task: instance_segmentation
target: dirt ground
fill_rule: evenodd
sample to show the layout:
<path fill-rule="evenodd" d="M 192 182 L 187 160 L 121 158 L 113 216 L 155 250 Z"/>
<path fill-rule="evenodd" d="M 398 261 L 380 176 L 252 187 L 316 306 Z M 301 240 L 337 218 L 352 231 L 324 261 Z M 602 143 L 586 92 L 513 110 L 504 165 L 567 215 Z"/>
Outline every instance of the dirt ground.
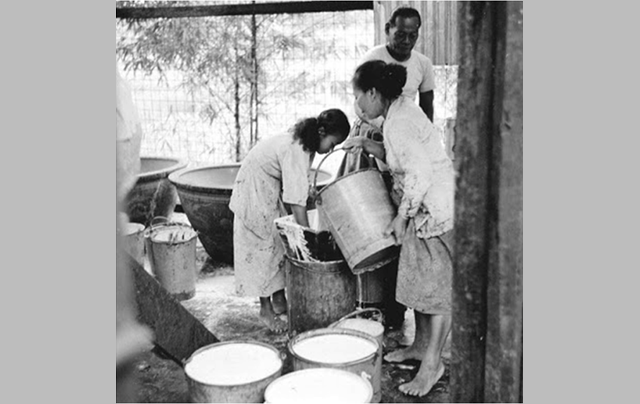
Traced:
<path fill-rule="evenodd" d="M 270 344 L 286 355 L 283 371 L 283 375 L 292 371 L 291 359 L 287 349 L 288 337 L 286 333 L 278 335 L 271 332 L 263 326 L 258 317 L 259 303 L 257 298 L 235 296 L 233 266 L 212 261 L 198 241 L 197 252 L 197 266 L 201 269 L 196 285 L 196 295 L 191 299 L 182 302 L 183 306 L 205 325 L 220 341 L 229 341 L 237 339 L 251 339 Z M 167 402 L 180 403 L 189 402 L 189 398 L 186 377 L 181 366 L 171 360 L 163 358 L 150 349 L 141 356 L 135 371 L 135 376 L 138 381 L 138 395 L 137 402 L 146 403 L 155 402 L 160 403 Z M 416 403 L 449 402 L 449 377 L 450 343 L 449 338 L 443 353 L 446 369 L 444 376 L 426 396 L 420 398 L 407 396 L 398 391 L 397 387 L 404 382 L 410 381 L 417 372 L 419 365 L 391 364 L 383 361 L 381 386 L 383 403 Z M 414 328 L 413 313 L 408 309 L 404 329 L 385 332 L 383 350 L 384 354 L 399 347 L 409 345 L 413 338 Z M 173 219 L 186 220 L 179 217 Z"/>

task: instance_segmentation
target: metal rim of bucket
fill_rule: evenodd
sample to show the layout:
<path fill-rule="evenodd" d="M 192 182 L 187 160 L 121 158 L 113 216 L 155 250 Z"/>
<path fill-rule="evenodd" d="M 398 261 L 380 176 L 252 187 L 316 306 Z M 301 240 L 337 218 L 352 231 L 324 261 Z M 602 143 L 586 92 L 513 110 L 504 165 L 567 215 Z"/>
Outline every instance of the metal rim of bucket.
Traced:
<path fill-rule="evenodd" d="M 383 321 L 379 321 L 373 320 L 374 321 L 382 324 L 384 321 L 384 315 L 380 309 L 372 307 L 373 308 L 369 308 L 359 309 L 354 311 L 342 317 L 338 320 L 328 326 L 328 328 L 337 328 L 339 324 L 346 320 L 354 318 L 359 315 L 366 313 L 377 313 L 378 315 Z"/>
<path fill-rule="evenodd" d="M 336 267 L 335 269 L 329 270 L 324 270 L 321 272 L 341 272 L 341 267 L 337 264 L 343 263 L 347 264 L 345 260 L 325 261 L 316 262 L 306 261 L 299 260 L 288 255 L 286 257 L 294 263 L 299 267 L 310 272 L 319 272 L 314 270 L 311 268 L 315 266 L 322 267 Z"/>
<path fill-rule="evenodd" d="M 259 341 L 249 340 L 236 340 L 232 341 L 228 341 L 215 343 L 207 345 L 193 352 L 188 359 L 184 361 L 183 369 L 185 369 L 185 373 L 189 379 L 196 383 L 207 386 L 225 388 L 231 385 L 221 385 L 208 383 L 196 380 L 186 373 L 186 365 L 193 360 L 198 354 L 210 349 L 225 345 L 248 344 L 258 345 L 267 348 L 275 353 L 279 360 L 280 364 L 277 370 L 265 377 L 257 380 L 240 384 L 233 384 L 230 386 L 236 387 L 246 386 L 264 381 L 272 377 L 282 370 L 284 363 L 281 352 L 274 347 L 268 344 Z"/>
<path fill-rule="evenodd" d="M 145 231 L 144 236 L 149 239 L 149 241 L 155 244 L 173 244 L 171 245 L 187 243 L 191 241 L 198 236 L 198 232 L 191 226 L 187 224 L 179 222 L 163 222 L 165 223 L 153 224 L 146 228 Z M 189 229 L 194 233 L 187 240 L 183 240 L 171 242 L 172 241 L 153 240 L 152 237 L 154 231 L 157 231 L 157 228 L 164 227 L 170 227 L 173 226 L 184 227 Z"/>
<path fill-rule="evenodd" d="M 364 332 L 352 329 L 334 328 L 322 328 L 320 329 L 310 330 L 297 335 L 290 340 L 287 345 L 289 351 L 296 359 L 310 363 L 314 365 L 318 365 L 325 366 L 329 365 L 346 366 L 354 365 L 375 358 L 381 348 L 378 340 L 374 337 Z M 322 335 L 333 335 L 336 334 L 345 334 L 360 337 L 374 343 L 376 349 L 370 354 L 360 359 L 354 360 L 349 362 L 331 363 L 314 361 L 297 354 L 293 348 L 294 345 L 301 340 Z"/>
<path fill-rule="evenodd" d="M 264 394 L 266 403 L 268 393 L 272 393 L 276 386 L 284 380 L 302 376 L 305 372 L 307 374 L 330 371 L 331 372 L 338 372 L 347 375 L 354 380 L 358 379 L 363 381 L 367 392 L 364 403 L 368 403 L 372 400 L 374 393 L 372 384 L 366 379 L 346 370 L 335 368 L 327 368 L 324 367 L 320 368 L 310 368 L 294 371 L 283 376 L 275 380 L 266 388 Z"/>
<path fill-rule="evenodd" d="M 319 196 L 333 185 L 344 179 L 354 175 L 359 174 L 370 171 L 374 171 L 379 174 L 380 172 L 378 169 L 374 168 L 364 168 L 366 169 L 361 169 L 357 171 L 351 172 L 341 176 L 325 186 L 320 190 L 319 190 L 317 195 Z"/>
<path fill-rule="evenodd" d="M 359 331 L 352 328 L 344 327 L 344 324 L 349 320 L 357 319 L 374 322 L 380 325 L 382 328 L 378 334 L 372 336 L 377 339 L 380 338 L 379 342 L 380 344 L 380 349 L 382 349 L 384 345 L 384 329 L 385 331 L 384 322 L 384 315 L 380 309 L 376 308 L 365 308 L 363 309 L 359 309 L 355 311 L 344 316 L 327 327 L 331 328 L 335 328 L 350 329 L 357 331 Z M 357 318 L 357 316 L 368 312 L 377 313 L 380 320 L 368 319 Z"/>
<path fill-rule="evenodd" d="M 362 260 L 352 268 L 350 268 L 355 275 L 358 275 L 366 272 L 370 272 L 378 269 L 386 265 L 399 258 L 397 255 L 391 255 L 381 260 L 365 266 L 359 267 L 357 266 L 362 264 Z M 399 246 L 395 245 L 391 245 L 377 252 L 379 253 L 386 250 L 399 249 Z M 384 245 L 381 241 L 373 244 L 381 245 L 380 244 Z M 371 258 L 371 254 L 370 256 L 365 258 Z M 353 260 L 356 258 L 350 258 Z"/>
<path fill-rule="evenodd" d="M 317 177 L 320 167 L 329 156 L 333 153 L 343 149 L 339 148 L 331 151 L 321 160 L 316 169 L 317 170 L 314 176 L 313 187 L 317 192 L 316 199 L 319 199 L 320 194 L 325 190 L 340 180 L 358 173 L 369 171 L 375 171 L 379 173 L 381 172 L 373 167 L 368 167 L 364 169 L 360 169 L 359 164 L 355 171 L 348 173 L 342 175 L 342 176 L 334 178 L 330 183 L 324 184 L 322 190 L 317 191 Z M 370 158 L 364 153 L 364 149 L 361 153 L 365 158 Z"/>

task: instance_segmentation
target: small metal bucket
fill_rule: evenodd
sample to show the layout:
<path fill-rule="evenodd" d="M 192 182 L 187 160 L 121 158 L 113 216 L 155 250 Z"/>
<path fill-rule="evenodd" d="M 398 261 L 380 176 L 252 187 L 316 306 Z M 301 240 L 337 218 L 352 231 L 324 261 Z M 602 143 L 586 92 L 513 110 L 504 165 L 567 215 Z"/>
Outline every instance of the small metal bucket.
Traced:
<path fill-rule="evenodd" d="M 151 224 L 145 232 L 145 243 L 151 270 L 162 286 L 178 300 L 186 300 L 192 298 L 195 294 L 195 288 L 197 276 L 196 263 L 196 252 L 197 232 L 187 224 L 175 222 L 165 222 L 157 224 Z"/>

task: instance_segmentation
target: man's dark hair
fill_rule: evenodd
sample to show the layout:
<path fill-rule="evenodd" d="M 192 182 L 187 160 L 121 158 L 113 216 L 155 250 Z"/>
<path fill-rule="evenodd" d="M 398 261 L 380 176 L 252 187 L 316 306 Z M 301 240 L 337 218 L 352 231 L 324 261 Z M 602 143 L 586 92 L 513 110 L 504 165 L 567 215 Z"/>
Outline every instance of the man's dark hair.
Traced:
<path fill-rule="evenodd" d="M 392 27 L 396 27 L 396 18 L 400 17 L 403 18 L 418 18 L 418 25 L 421 26 L 421 17 L 418 11 L 414 8 L 406 6 L 401 6 L 396 8 L 392 14 L 387 24 Z"/>

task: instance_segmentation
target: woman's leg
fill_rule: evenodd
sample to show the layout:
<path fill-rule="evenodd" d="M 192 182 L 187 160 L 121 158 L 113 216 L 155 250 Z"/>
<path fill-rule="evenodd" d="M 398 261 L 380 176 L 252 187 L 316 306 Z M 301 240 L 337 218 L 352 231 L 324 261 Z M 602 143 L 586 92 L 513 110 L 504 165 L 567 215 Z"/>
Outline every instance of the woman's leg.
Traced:
<path fill-rule="evenodd" d="M 426 349 L 423 353 L 421 366 L 414 379 L 410 382 L 399 386 L 399 390 L 407 395 L 418 396 L 423 396 L 427 394 L 443 375 L 445 370 L 441 355 L 447 338 L 450 332 L 452 323 L 450 315 L 436 315 L 424 314 L 414 310 L 416 318 L 416 333 L 418 333 L 418 322 L 426 324 L 426 329 L 429 333 Z M 417 340 L 418 334 L 415 335 Z"/>
<path fill-rule="evenodd" d="M 276 333 L 281 333 L 285 331 L 288 327 L 286 322 L 280 319 L 274 311 L 272 303 L 270 297 L 260 297 L 260 318 L 263 323 L 272 331 Z"/>
<path fill-rule="evenodd" d="M 283 314 L 287 312 L 287 302 L 284 288 L 273 293 L 271 298 L 274 312 L 278 315 Z"/>
<path fill-rule="evenodd" d="M 391 352 L 383 358 L 388 362 L 402 362 L 406 360 L 412 360 L 410 359 L 421 361 L 423 358 L 428 346 L 429 340 L 428 338 L 429 334 L 429 323 L 427 315 L 423 314 L 414 309 L 415 325 L 415 337 L 413 343 L 409 347 Z"/>

